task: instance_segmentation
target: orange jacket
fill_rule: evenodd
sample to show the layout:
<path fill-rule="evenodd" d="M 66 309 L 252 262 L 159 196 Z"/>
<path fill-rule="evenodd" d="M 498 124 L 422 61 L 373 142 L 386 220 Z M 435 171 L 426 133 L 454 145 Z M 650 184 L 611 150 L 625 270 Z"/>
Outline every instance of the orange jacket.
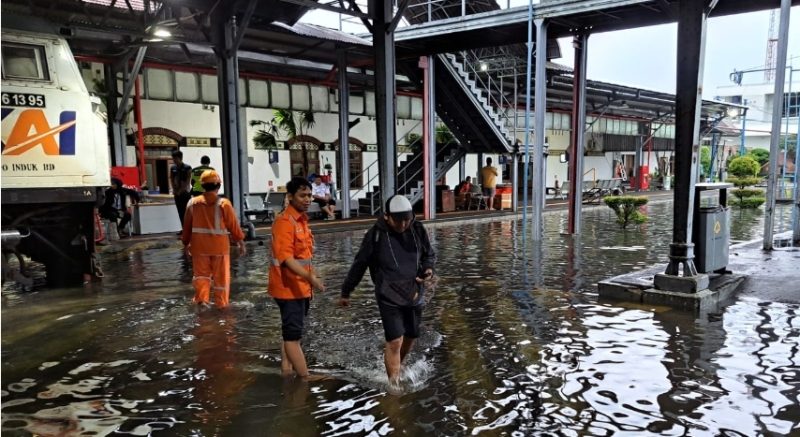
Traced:
<path fill-rule="evenodd" d="M 312 264 L 314 240 L 308 225 L 307 215 L 298 211 L 290 205 L 276 218 L 272 228 L 272 258 L 270 262 L 268 289 L 270 295 L 275 298 L 282 299 L 299 299 L 312 297 L 312 286 L 307 280 L 297 275 L 282 263 L 291 256 L 311 272 Z"/>
<path fill-rule="evenodd" d="M 185 245 L 192 243 L 190 249 L 192 255 L 229 255 L 231 238 L 237 242 L 245 238 L 238 222 L 234 208 L 228 199 L 222 198 L 212 192 L 207 192 L 202 195 L 192 198 L 188 204 L 183 225 L 182 240 Z"/>

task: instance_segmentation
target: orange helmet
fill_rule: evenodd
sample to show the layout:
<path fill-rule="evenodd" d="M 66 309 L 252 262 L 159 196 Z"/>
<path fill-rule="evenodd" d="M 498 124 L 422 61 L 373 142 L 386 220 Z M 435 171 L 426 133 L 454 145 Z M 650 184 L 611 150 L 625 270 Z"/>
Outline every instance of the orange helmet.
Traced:
<path fill-rule="evenodd" d="M 211 183 L 221 183 L 221 179 L 219 175 L 216 171 L 212 170 L 207 170 L 202 173 L 200 179 L 202 184 Z"/>

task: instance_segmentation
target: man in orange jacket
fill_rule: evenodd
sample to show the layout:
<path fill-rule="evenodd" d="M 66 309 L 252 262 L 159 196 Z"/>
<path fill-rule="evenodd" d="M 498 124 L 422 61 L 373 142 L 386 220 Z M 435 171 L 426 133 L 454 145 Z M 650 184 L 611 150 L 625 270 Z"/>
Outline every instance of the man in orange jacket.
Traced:
<path fill-rule="evenodd" d="M 183 225 L 182 240 L 186 254 L 192 257 L 194 296 L 193 301 L 199 304 L 209 304 L 210 290 L 214 290 L 214 300 L 217 307 L 221 309 L 227 307 L 229 303 L 230 271 L 230 238 L 237 243 L 240 256 L 246 255 L 243 232 L 240 227 L 234 208 L 228 199 L 219 197 L 218 192 L 221 186 L 221 179 L 215 170 L 207 170 L 200 176 L 204 193 L 191 199 L 187 207 Z"/>
<path fill-rule="evenodd" d="M 283 212 L 276 218 L 272 228 L 272 257 L 269 270 L 269 294 L 274 298 L 280 309 L 282 322 L 282 356 L 281 365 L 282 375 L 288 377 L 294 373 L 305 380 L 309 375 L 305 357 L 300 344 L 304 327 L 304 320 L 308 313 L 313 288 L 324 292 L 324 284 L 315 274 L 312 264 L 314 240 L 308 225 L 308 219 L 306 212 L 312 201 L 312 187 L 308 180 L 296 176 L 287 185 L 287 197 L 289 204 Z"/>

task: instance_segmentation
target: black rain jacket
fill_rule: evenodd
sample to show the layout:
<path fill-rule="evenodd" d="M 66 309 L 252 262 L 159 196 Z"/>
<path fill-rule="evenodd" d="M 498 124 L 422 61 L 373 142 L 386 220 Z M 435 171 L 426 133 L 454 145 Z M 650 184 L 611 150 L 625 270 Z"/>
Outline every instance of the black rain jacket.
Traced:
<path fill-rule="evenodd" d="M 416 306 L 424 303 L 424 285 L 416 282 L 416 277 L 422 277 L 425 270 L 434 268 L 436 256 L 424 226 L 415 219 L 403 233 L 397 233 L 390 229 L 382 215 L 376 223 L 365 235 L 359 250 L 343 284 L 341 293 L 342 297 L 348 298 L 360 281 L 368 267 L 375 289 L 376 297 L 380 303 L 395 306 Z"/>

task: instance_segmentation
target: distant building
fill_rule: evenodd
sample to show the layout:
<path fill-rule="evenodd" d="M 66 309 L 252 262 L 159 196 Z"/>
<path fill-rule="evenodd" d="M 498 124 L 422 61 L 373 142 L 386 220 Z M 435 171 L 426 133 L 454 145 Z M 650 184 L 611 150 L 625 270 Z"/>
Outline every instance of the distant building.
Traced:
<path fill-rule="evenodd" d="M 774 83 L 770 82 L 763 83 L 744 83 L 740 85 L 732 85 L 717 87 L 716 92 L 717 100 L 748 106 L 745 123 L 745 149 L 761 148 L 769 149 L 772 124 L 772 113 L 774 98 Z M 795 74 L 790 85 L 787 77 L 784 96 L 784 105 L 782 109 L 781 134 L 786 133 L 788 124 L 788 134 L 793 135 L 798 133 L 798 117 L 800 113 L 800 74 Z M 741 115 L 731 121 L 741 132 L 743 121 Z M 741 143 L 741 138 L 737 139 L 728 137 L 727 145 L 734 143 L 738 147 Z M 755 73 L 751 76 L 755 78 L 759 74 Z"/>

